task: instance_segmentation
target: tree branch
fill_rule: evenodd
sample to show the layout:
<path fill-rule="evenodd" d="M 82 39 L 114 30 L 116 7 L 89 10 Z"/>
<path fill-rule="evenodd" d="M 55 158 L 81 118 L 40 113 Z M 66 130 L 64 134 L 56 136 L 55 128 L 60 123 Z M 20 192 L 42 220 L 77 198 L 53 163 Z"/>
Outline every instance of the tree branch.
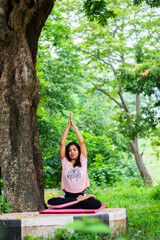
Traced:
<path fill-rule="evenodd" d="M 113 33 L 112 37 L 115 38 L 116 33 L 118 29 L 119 28 L 117 24 L 116 23 L 116 27 Z"/>
<path fill-rule="evenodd" d="M 25 34 L 26 27 L 27 25 L 31 20 L 34 14 L 34 8 L 31 8 L 31 9 L 28 7 L 30 2 L 25 0 L 21 0 L 19 4 L 15 2 L 11 2 L 13 3 L 13 7 L 12 10 L 9 15 L 8 25 L 15 31 L 17 35 L 21 35 L 23 31 Z"/>
<path fill-rule="evenodd" d="M 123 107 L 127 113 L 130 113 L 126 104 L 122 95 L 122 91 L 120 87 L 120 91 L 119 89 L 118 94 L 119 94 Z"/>
<path fill-rule="evenodd" d="M 117 73 L 112 63 L 111 62 L 107 62 L 107 61 L 100 57 L 100 52 L 98 48 L 97 55 L 95 56 L 94 57 L 101 61 L 105 64 L 110 66 L 111 67 L 113 72 L 116 77 Z M 82 52 L 89 54 L 92 54 L 90 52 L 82 49 Z"/>
<path fill-rule="evenodd" d="M 98 52 L 97 56 L 94 57 L 101 61 L 107 65 L 109 65 L 112 69 L 113 72 L 116 77 L 117 73 L 113 65 L 110 61 L 108 62 L 102 58 L 100 57 L 100 53 L 98 48 Z"/>
<path fill-rule="evenodd" d="M 121 60 L 124 64 L 125 60 L 123 55 L 120 55 Z"/>
<path fill-rule="evenodd" d="M 124 109 L 124 106 L 113 97 L 107 92 L 103 89 L 97 86 L 96 84 L 92 83 L 97 90 L 100 91 L 106 95 L 118 105 L 122 108 Z"/>
<path fill-rule="evenodd" d="M 34 0 L 35 4 L 33 8 L 34 14 L 34 15 L 31 22 L 27 25 L 26 33 L 28 41 L 29 46 L 32 54 L 33 62 L 36 63 L 37 45 L 38 39 L 40 35 L 42 29 L 48 17 L 51 12 L 54 5 L 55 0 Z"/>
<path fill-rule="evenodd" d="M 101 58 L 99 60 L 106 64 L 107 66 L 108 64 L 111 68 L 115 76 L 117 75 L 117 72 L 114 67 L 112 63 L 111 62 L 107 62 L 107 61 Z"/>

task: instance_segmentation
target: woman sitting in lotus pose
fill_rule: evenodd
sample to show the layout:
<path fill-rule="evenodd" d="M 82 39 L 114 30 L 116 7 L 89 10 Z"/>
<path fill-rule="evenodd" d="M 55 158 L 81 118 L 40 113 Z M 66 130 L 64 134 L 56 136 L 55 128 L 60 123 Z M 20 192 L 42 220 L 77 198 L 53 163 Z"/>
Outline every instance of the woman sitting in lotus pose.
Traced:
<path fill-rule="evenodd" d="M 89 185 L 89 181 L 87 171 L 87 152 L 84 140 L 76 125 L 74 123 L 70 112 L 67 128 L 65 130 L 60 143 L 60 154 L 62 165 L 62 189 L 65 193 L 64 196 L 60 196 L 56 198 L 49 199 L 48 204 L 52 206 L 66 206 L 66 208 L 74 208 L 93 209 L 97 209 L 101 207 L 101 202 L 92 195 L 86 195 L 85 190 Z M 70 142 L 65 148 L 65 145 L 68 133 L 71 126 L 73 127 L 78 138 L 80 146 L 75 142 Z"/>

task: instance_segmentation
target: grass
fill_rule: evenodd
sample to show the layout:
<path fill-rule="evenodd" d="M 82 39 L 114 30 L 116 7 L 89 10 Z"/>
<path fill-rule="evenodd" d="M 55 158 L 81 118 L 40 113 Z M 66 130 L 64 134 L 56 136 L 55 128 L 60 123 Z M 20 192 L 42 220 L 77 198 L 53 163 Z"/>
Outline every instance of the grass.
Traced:
<path fill-rule="evenodd" d="M 160 210 L 159 212 L 160 206 L 160 186 L 153 188 L 142 185 L 141 186 L 137 186 L 132 183 L 128 182 L 128 183 L 121 184 L 113 187 L 108 187 L 105 189 L 101 189 L 93 188 L 92 193 L 106 205 L 106 207 L 116 208 L 117 207 L 127 208 L 128 214 L 128 233 L 123 234 L 127 239 L 142 240 L 159 240 L 160 238 Z"/>
<path fill-rule="evenodd" d="M 128 232 L 123 234 L 123 238 L 130 240 L 160 240 L 160 210 L 159 212 L 160 206 L 160 185 L 153 188 L 142 185 L 137 182 L 139 181 L 132 181 L 134 180 L 112 186 L 106 186 L 106 188 L 101 188 L 96 186 L 92 186 L 87 192 L 88 194 L 91 193 L 95 195 L 97 199 L 98 199 L 103 203 L 105 203 L 106 207 L 111 208 L 126 208 L 128 212 Z M 56 192 L 47 192 L 45 194 L 46 200 L 54 196 L 56 196 Z M 108 236 L 103 239 L 111 239 Z M 65 238 L 68 239 L 77 239 L 75 238 Z M 92 237 L 91 239 L 97 239 Z M 104 238 L 100 238 L 98 239 L 102 239 Z"/>

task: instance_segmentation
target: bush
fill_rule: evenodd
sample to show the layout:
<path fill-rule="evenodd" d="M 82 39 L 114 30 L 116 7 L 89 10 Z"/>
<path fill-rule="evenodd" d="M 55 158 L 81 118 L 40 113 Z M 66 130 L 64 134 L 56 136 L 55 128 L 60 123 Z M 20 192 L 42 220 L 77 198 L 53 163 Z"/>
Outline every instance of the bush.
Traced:
<path fill-rule="evenodd" d="M 129 181 L 131 185 L 140 186 L 143 184 L 142 178 L 141 178 L 134 160 L 132 159 L 125 159 L 123 158 L 116 161 L 115 160 L 106 160 L 104 156 L 101 155 L 103 154 L 97 154 L 93 160 L 95 161 L 89 166 L 88 170 L 89 178 L 91 182 L 93 182 L 98 186 L 105 187 L 106 185 L 107 184 L 112 185 L 116 183 L 116 182 L 125 181 Z"/>
<path fill-rule="evenodd" d="M 155 186 L 152 191 L 151 193 L 151 197 L 156 200 L 160 200 L 160 184 L 156 186 Z"/>
<path fill-rule="evenodd" d="M 111 184 L 115 183 L 113 182 L 120 181 L 122 176 L 121 172 L 117 169 L 113 169 L 115 168 L 111 165 L 107 166 L 103 164 L 104 165 L 102 165 L 98 167 L 93 167 L 88 170 L 89 176 L 90 179 L 94 181 L 95 181 L 97 186 L 101 186 L 101 187 L 107 184 L 113 185 Z"/>
<path fill-rule="evenodd" d="M 8 204 L 5 200 L 5 195 L 3 194 L 1 195 L 0 196 L 0 214 L 11 212 L 12 210 L 9 206 L 9 202 Z"/>

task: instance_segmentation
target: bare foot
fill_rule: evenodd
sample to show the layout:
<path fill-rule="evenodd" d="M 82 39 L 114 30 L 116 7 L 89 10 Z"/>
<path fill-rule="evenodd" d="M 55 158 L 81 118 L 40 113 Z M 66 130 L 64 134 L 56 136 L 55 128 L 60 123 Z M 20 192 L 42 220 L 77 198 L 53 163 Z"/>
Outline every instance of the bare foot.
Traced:
<path fill-rule="evenodd" d="M 95 198 L 95 196 L 93 195 L 87 195 L 85 196 L 79 195 L 77 199 L 78 201 L 78 202 L 91 198 Z"/>
<path fill-rule="evenodd" d="M 58 198 L 66 198 L 63 196 L 58 196 Z"/>

